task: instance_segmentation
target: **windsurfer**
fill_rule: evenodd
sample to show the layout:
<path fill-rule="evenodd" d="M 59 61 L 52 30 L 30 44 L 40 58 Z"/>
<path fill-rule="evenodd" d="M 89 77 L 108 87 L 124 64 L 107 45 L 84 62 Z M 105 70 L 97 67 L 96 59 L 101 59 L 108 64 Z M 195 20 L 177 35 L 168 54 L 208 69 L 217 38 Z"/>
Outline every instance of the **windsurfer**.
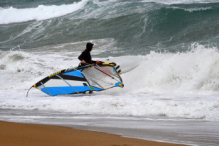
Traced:
<path fill-rule="evenodd" d="M 92 60 L 90 52 L 92 51 L 93 47 L 94 44 L 93 44 L 89 42 L 86 44 L 86 49 L 84 50 L 78 58 L 81 62 L 80 65 L 82 66 L 87 63 L 90 64 L 96 64 L 101 63 L 101 62 L 97 60 L 98 61 L 94 61 Z"/>

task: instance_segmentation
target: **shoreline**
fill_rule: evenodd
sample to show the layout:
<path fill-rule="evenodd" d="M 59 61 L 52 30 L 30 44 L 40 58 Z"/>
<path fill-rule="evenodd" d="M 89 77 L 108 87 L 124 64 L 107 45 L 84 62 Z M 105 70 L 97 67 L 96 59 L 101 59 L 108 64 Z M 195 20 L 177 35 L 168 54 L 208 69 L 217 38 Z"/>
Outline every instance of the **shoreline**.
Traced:
<path fill-rule="evenodd" d="M 19 123 L 27 123 L 36 124 L 51 125 L 91 131 L 96 131 L 100 132 L 113 134 L 118 135 L 125 137 L 137 139 L 141 139 L 151 141 L 189 145 L 196 145 L 203 146 L 210 145 L 214 146 L 218 145 L 219 127 L 219 123 L 216 121 L 210 121 L 182 119 L 153 119 L 142 117 L 133 117 L 109 116 L 87 115 L 77 115 L 69 113 L 55 112 L 47 111 L 29 110 L 0 109 L 0 121 L 5 121 Z"/>
<path fill-rule="evenodd" d="M 185 146 L 181 144 L 176 144 L 160 142 L 150 141 L 139 139 L 123 137 L 119 135 L 102 132 L 93 131 L 77 129 L 63 126 L 45 125 L 36 124 L 16 123 L 10 122 L 0 121 L 0 144 L 10 146 L 21 146 L 32 145 L 30 146 L 38 145 L 47 146 L 51 145 L 56 146 L 64 145 L 67 146 L 69 145 L 80 146 L 134 146 L 175 146 L 175 145 L 180 146 Z"/>

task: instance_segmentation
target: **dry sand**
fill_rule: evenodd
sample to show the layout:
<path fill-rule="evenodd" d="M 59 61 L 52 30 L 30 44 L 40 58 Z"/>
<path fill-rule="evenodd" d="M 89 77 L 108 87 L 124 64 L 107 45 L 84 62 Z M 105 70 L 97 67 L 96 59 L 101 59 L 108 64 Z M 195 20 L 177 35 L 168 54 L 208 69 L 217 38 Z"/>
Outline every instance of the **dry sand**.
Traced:
<path fill-rule="evenodd" d="M 181 146 L 177 144 L 173 144 L 157 142 L 128 138 L 122 137 L 118 135 L 104 133 L 84 130 L 80 130 L 66 127 L 46 125 L 28 124 L 13 123 L 9 122 L 4 122 L 0 121 L 0 146 L 175 146 L 173 145 Z"/>

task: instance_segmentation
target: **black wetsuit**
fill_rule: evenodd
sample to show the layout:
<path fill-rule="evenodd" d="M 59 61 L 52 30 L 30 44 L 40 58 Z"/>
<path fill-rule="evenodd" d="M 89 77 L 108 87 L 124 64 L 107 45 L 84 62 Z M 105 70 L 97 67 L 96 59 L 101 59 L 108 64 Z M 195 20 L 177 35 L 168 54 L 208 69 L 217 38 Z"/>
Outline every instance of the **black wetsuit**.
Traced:
<path fill-rule="evenodd" d="M 93 44 L 91 43 L 87 43 L 86 48 L 81 54 L 78 58 L 81 62 L 83 60 L 87 62 L 85 63 L 93 64 L 91 63 L 96 63 L 96 61 L 93 61 L 91 57 L 90 52 L 92 50 Z"/>

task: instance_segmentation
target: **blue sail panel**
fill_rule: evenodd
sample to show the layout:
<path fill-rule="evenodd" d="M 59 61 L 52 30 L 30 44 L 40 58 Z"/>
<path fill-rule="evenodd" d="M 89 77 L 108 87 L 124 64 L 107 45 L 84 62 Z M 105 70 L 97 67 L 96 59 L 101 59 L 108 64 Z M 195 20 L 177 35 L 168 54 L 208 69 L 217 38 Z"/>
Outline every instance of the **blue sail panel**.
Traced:
<path fill-rule="evenodd" d="M 99 91 L 103 90 L 103 89 L 91 86 L 94 90 L 95 91 Z"/>
<path fill-rule="evenodd" d="M 81 72 L 82 69 L 78 70 L 72 71 L 65 73 L 62 74 L 67 75 L 68 75 L 81 77 L 84 78 L 83 74 Z"/>
<path fill-rule="evenodd" d="M 102 89 L 94 87 L 92 87 L 91 88 L 88 86 L 73 86 L 73 88 L 69 86 L 64 86 L 66 87 L 49 87 L 43 88 L 40 90 L 49 95 L 55 96 L 56 95 L 72 94 L 79 92 L 79 93 L 87 91 L 92 91 L 92 88 L 96 91 L 101 91 Z M 77 91 L 77 92 L 75 91 L 76 89 Z"/>

